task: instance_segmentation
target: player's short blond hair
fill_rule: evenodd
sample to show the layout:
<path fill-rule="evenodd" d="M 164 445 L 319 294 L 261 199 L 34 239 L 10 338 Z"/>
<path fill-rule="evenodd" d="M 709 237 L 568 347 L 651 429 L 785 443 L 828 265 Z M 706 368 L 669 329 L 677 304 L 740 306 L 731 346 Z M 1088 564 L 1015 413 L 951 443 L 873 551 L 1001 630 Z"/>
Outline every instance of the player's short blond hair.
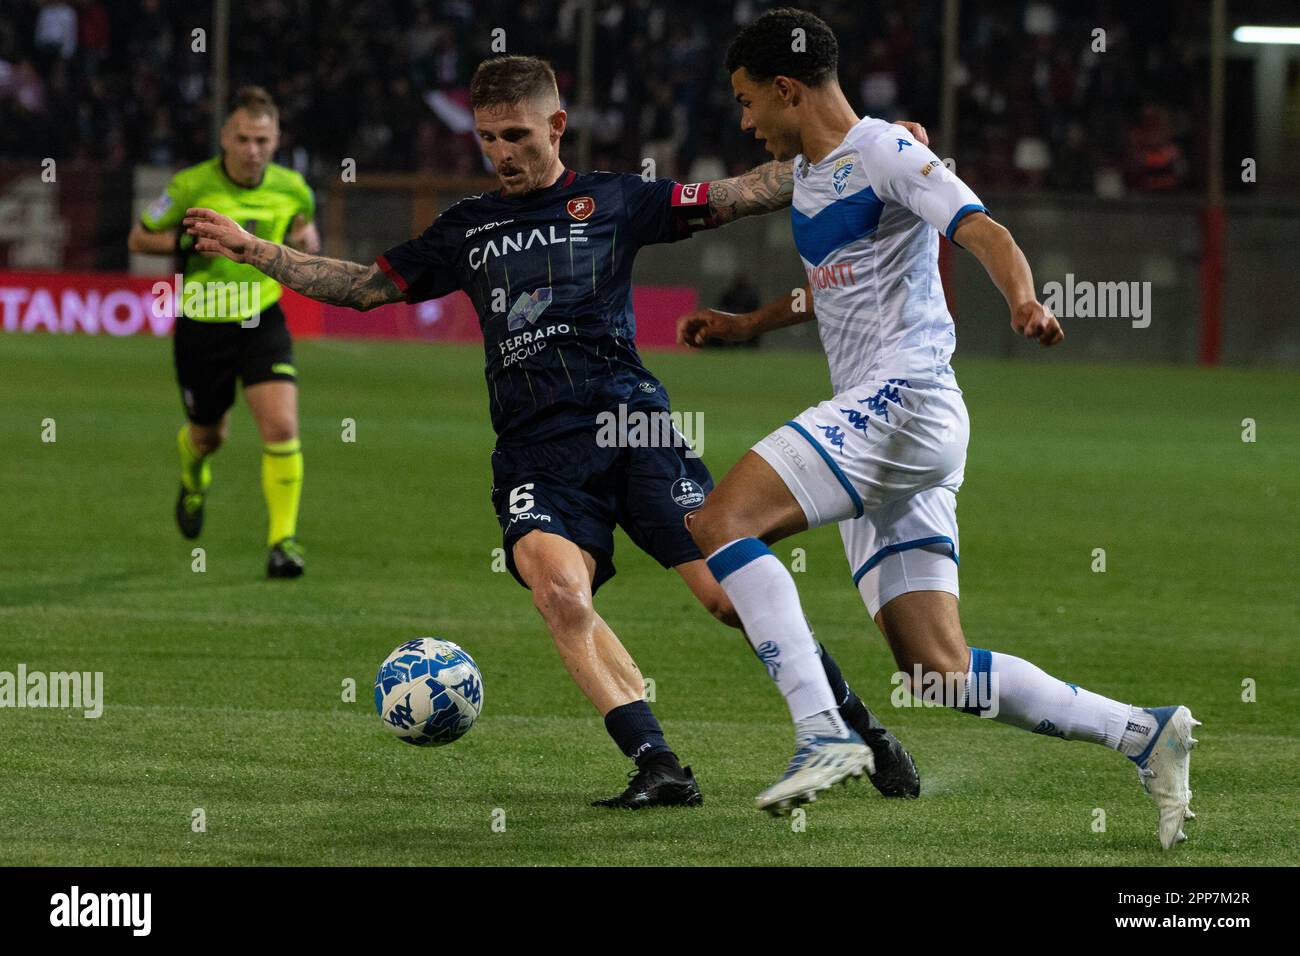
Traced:
<path fill-rule="evenodd" d="M 559 98 L 555 74 L 549 63 L 539 57 L 510 55 L 493 58 L 480 62 L 470 82 L 470 104 L 472 109 L 513 104 L 528 100 L 536 100 L 559 108 Z"/>
<path fill-rule="evenodd" d="M 278 123 L 278 109 L 271 96 L 265 88 L 255 85 L 246 85 L 239 88 L 235 93 L 229 115 L 233 115 L 238 110 L 243 110 L 254 118 L 258 117 L 267 116 L 273 121 Z"/>

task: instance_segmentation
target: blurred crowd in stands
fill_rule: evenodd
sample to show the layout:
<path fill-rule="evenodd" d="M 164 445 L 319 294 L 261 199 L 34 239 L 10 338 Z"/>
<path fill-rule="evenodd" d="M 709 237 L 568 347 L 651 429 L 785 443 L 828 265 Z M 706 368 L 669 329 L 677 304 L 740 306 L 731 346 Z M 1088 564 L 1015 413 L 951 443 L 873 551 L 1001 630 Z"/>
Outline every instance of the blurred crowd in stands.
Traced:
<path fill-rule="evenodd" d="M 468 120 L 467 85 L 475 65 L 502 41 L 509 52 L 539 54 L 553 62 L 570 115 L 570 138 L 584 125 L 593 131 L 593 168 L 641 170 L 643 158 L 655 158 L 657 174 L 695 181 L 741 171 L 768 157 L 738 125 L 738 112 L 721 59 L 736 28 L 775 4 L 753 0 L 596 0 L 594 110 L 586 116 L 578 109 L 580 0 L 231 0 L 230 89 L 251 81 L 268 87 L 281 107 L 282 149 L 277 159 L 315 178 L 337 175 L 342 158 L 353 157 L 361 170 L 427 170 L 450 175 L 476 175 L 484 169 Z M 1203 179 L 1206 28 L 1201 4 L 1115 0 L 962 0 L 955 145 L 933 144 L 977 188 L 1043 189 L 1102 195 L 1191 190 Z M 176 168 L 214 153 L 208 134 L 213 0 L 4 0 L 0 7 L 0 158 L 71 158 L 112 167 L 147 162 Z M 939 126 L 942 0 L 800 1 L 830 22 L 840 40 L 840 81 L 859 112 Z"/>

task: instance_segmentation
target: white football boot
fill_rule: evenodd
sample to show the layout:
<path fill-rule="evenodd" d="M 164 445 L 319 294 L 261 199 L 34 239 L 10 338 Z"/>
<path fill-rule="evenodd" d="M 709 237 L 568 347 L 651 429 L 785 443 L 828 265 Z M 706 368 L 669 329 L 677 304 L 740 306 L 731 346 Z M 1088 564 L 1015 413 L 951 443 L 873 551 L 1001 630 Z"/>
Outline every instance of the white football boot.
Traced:
<path fill-rule="evenodd" d="M 787 769 L 779 781 L 756 796 L 756 807 L 773 815 L 780 815 L 803 803 L 815 801 L 817 793 L 828 789 L 835 784 L 875 773 L 873 754 L 859 734 L 850 729 L 847 737 L 821 735 L 799 738 L 796 751 Z"/>
<path fill-rule="evenodd" d="M 1192 736 L 1193 729 L 1201 725 L 1184 705 L 1146 709 L 1158 719 L 1157 729 L 1150 744 L 1142 754 L 1134 758 L 1143 788 L 1151 797 L 1159 812 L 1159 836 L 1162 847 L 1166 850 L 1187 839 L 1182 827 L 1183 821 L 1195 818 L 1189 807 L 1191 796 L 1189 769 L 1191 749 L 1199 742 Z"/>

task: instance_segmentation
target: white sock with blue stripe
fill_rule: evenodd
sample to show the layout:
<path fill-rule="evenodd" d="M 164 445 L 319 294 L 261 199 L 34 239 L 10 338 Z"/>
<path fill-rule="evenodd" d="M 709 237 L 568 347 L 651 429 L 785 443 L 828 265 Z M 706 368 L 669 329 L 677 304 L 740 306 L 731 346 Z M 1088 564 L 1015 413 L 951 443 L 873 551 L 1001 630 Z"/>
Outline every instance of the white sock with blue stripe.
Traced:
<path fill-rule="evenodd" d="M 960 708 L 963 712 L 977 714 L 1039 734 L 1073 740 L 1086 740 L 1118 750 L 1129 726 L 1131 713 L 1137 709 L 1053 677 L 1030 662 L 1011 655 L 971 647 L 970 670 L 966 679 L 966 705 Z"/>
<path fill-rule="evenodd" d="M 847 737 L 847 730 L 839 717 L 834 696 L 826 677 L 815 640 L 802 610 L 795 582 L 790 573 L 763 542 L 753 537 L 734 540 L 707 558 L 710 569 L 730 599 L 744 626 L 744 633 L 786 700 L 796 725 L 817 725 L 818 732 Z"/>

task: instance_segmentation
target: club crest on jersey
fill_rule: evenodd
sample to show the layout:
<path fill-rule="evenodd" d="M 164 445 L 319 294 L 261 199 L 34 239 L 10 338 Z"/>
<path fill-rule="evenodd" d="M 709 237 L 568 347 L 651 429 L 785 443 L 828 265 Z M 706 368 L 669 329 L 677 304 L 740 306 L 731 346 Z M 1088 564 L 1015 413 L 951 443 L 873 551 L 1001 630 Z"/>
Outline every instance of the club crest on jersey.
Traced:
<path fill-rule="evenodd" d="M 855 167 L 855 164 L 852 157 L 842 157 L 835 165 L 832 174 L 833 187 L 837 193 L 842 195 L 847 185 L 849 179 Z"/>
<path fill-rule="evenodd" d="M 575 219 L 579 221 L 584 221 L 590 217 L 594 211 L 595 207 L 595 203 L 593 198 L 589 196 L 585 196 L 568 200 L 566 208 L 569 214 Z"/>

